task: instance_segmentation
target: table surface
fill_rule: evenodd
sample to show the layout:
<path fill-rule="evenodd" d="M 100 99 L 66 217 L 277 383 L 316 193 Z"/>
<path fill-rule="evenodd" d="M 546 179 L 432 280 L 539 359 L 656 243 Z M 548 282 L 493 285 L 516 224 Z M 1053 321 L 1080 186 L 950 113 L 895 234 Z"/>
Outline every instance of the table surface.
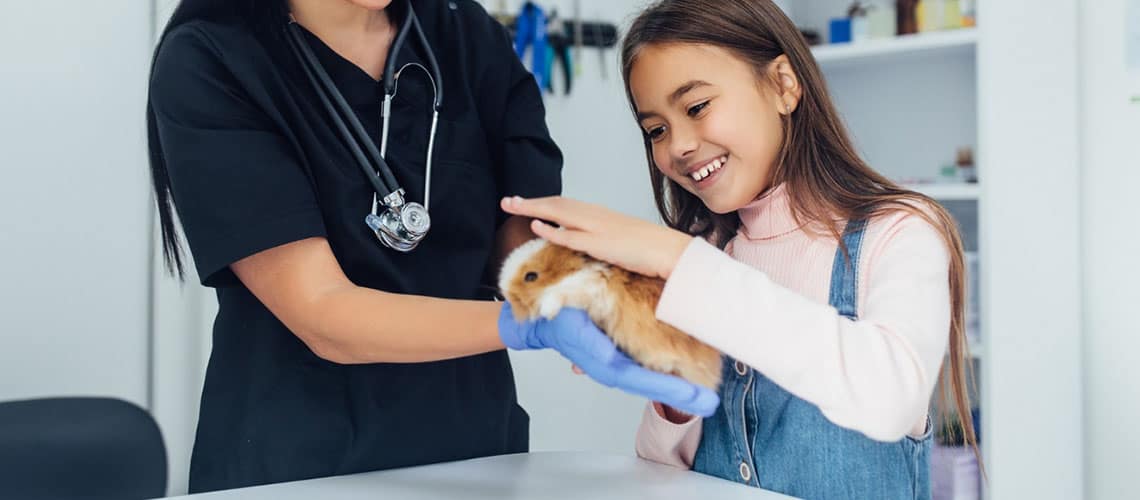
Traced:
<path fill-rule="evenodd" d="M 541 500 L 624 499 L 689 500 L 706 498 L 722 500 L 749 499 L 771 500 L 793 498 L 693 472 L 655 463 L 631 456 L 586 452 L 541 452 L 490 457 L 430 465 L 243 488 L 185 496 L 179 498 L 199 500 L 262 499 L 284 500 L 301 499 L 359 499 L 396 498 L 403 500 L 438 499 L 536 499 Z"/>

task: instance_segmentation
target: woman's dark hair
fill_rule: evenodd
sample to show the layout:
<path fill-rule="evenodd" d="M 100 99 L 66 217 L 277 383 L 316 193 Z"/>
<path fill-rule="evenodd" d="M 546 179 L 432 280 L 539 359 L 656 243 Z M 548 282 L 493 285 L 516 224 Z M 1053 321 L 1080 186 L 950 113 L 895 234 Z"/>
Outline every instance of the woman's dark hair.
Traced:
<path fill-rule="evenodd" d="M 723 48 L 753 67 L 758 79 L 766 81 L 770 62 L 785 54 L 801 83 L 803 95 L 793 114 L 783 116 L 783 143 L 773 170 L 770 185 L 786 184 L 793 216 L 806 228 L 819 228 L 841 242 L 842 220 L 866 219 L 889 212 L 905 211 L 922 218 L 938 230 L 949 253 L 949 280 L 951 319 L 947 362 L 942 367 L 941 409 L 949 410 L 947 389 L 952 392 L 965 440 L 979 458 L 966 383 L 968 353 L 964 325 L 965 284 L 962 241 L 955 221 L 946 210 L 927 196 L 904 189 L 869 167 L 857 153 L 827 91 L 822 73 L 801 33 L 772 0 L 662 0 L 650 6 L 635 18 L 622 44 L 621 59 L 627 97 L 636 117 L 637 111 L 628 79 L 641 51 L 645 46 L 676 43 L 708 45 Z M 722 247 L 735 234 L 741 223 L 737 214 L 717 214 L 708 209 L 700 200 L 655 168 L 650 138 L 642 133 L 658 212 L 669 227 L 707 238 Z M 949 420 L 951 411 L 943 411 L 943 417 Z"/>
<path fill-rule="evenodd" d="M 273 26 L 281 26 L 288 17 L 287 0 L 182 0 L 175 9 L 160 36 L 152 58 L 151 76 L 153 76 L 153 66 L 165 38 L 174 28 L 194 20 L 218 21 L 225 19 L 241 19 L 249 23 L 254 30 L 273 33 Z M 174 203 L 171 195 L 170 182 L 158 135 L 154 112 L 148 98 L 146 113 L 150 170 L 153 190 L 158 211 L 163 243 L 164 262 L 168 271 L 180 279 L 184 279 L 184 267 L 180 241 L 174 219 Z"/>

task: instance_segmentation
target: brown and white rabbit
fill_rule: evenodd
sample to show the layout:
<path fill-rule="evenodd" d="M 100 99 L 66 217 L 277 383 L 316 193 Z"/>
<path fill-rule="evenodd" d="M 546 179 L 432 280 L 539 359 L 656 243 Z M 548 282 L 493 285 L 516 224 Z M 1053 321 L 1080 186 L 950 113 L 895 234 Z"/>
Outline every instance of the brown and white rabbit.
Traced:
<path fill-rule="evenodd" d="M 655 310 L 664 287 L 664 280 L 640 275 L 595 259 L 583 253 L 537 239 L 521 245 L 505 259 L 500 275 L 499 287 L 503 295 L 511 304 L 517 321 L 533 320 L 539 317 L 554 318 L 563 306 L 584 309 L 591 319 L 632 359 L 648 369 L 679 376 L 694 383 L 716 390 L 721 382 L 722 359 L 718 351 L 673 327 L 656 319 Z"/>

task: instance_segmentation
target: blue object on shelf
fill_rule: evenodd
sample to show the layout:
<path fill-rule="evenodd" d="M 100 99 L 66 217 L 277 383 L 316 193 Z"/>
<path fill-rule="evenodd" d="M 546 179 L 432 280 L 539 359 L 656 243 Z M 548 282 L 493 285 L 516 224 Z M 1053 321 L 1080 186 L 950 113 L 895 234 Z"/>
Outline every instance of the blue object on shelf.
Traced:
<path fill-rule="evenodd" d="M 829 21 L 829 44 L 852 42 L 852 18 L 834 18 Z"/>

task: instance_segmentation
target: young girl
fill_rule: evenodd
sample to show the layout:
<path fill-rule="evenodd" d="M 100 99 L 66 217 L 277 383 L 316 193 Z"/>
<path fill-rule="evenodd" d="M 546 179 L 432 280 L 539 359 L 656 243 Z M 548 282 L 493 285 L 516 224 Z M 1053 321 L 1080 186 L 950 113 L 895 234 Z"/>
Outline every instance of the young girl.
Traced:
<path fill-rule="evenodd" d="M 633 22 L 623 46 L 623 70 L 629 99 L 643 134 L 657 206 L 669 229 L 565 198 L 503 199 L 504 210 L 557 223 L 559 228 L 535 220 L 531 225 L 537 235 L 640 273 L 667 279 L 656 316 L 727 354 L 719 412 L 703 421 L 656 402 L 648 407 L 637 437 L 637 453 L 646 458 L 805 498 L 929 498 L 930 402 L 940 371 L 961 415 L 970 415 L 964 379 L 963 272 L 961 241 L 952 218 L 928 197 L 903 189 L 872 170 L 858 157 L 829 98 L 820 71 L 801 35 L 770 0 L 667 0 L 650 7 Z M 967 441 L 976 447 L 970 418 L 961 419 Z"/>

